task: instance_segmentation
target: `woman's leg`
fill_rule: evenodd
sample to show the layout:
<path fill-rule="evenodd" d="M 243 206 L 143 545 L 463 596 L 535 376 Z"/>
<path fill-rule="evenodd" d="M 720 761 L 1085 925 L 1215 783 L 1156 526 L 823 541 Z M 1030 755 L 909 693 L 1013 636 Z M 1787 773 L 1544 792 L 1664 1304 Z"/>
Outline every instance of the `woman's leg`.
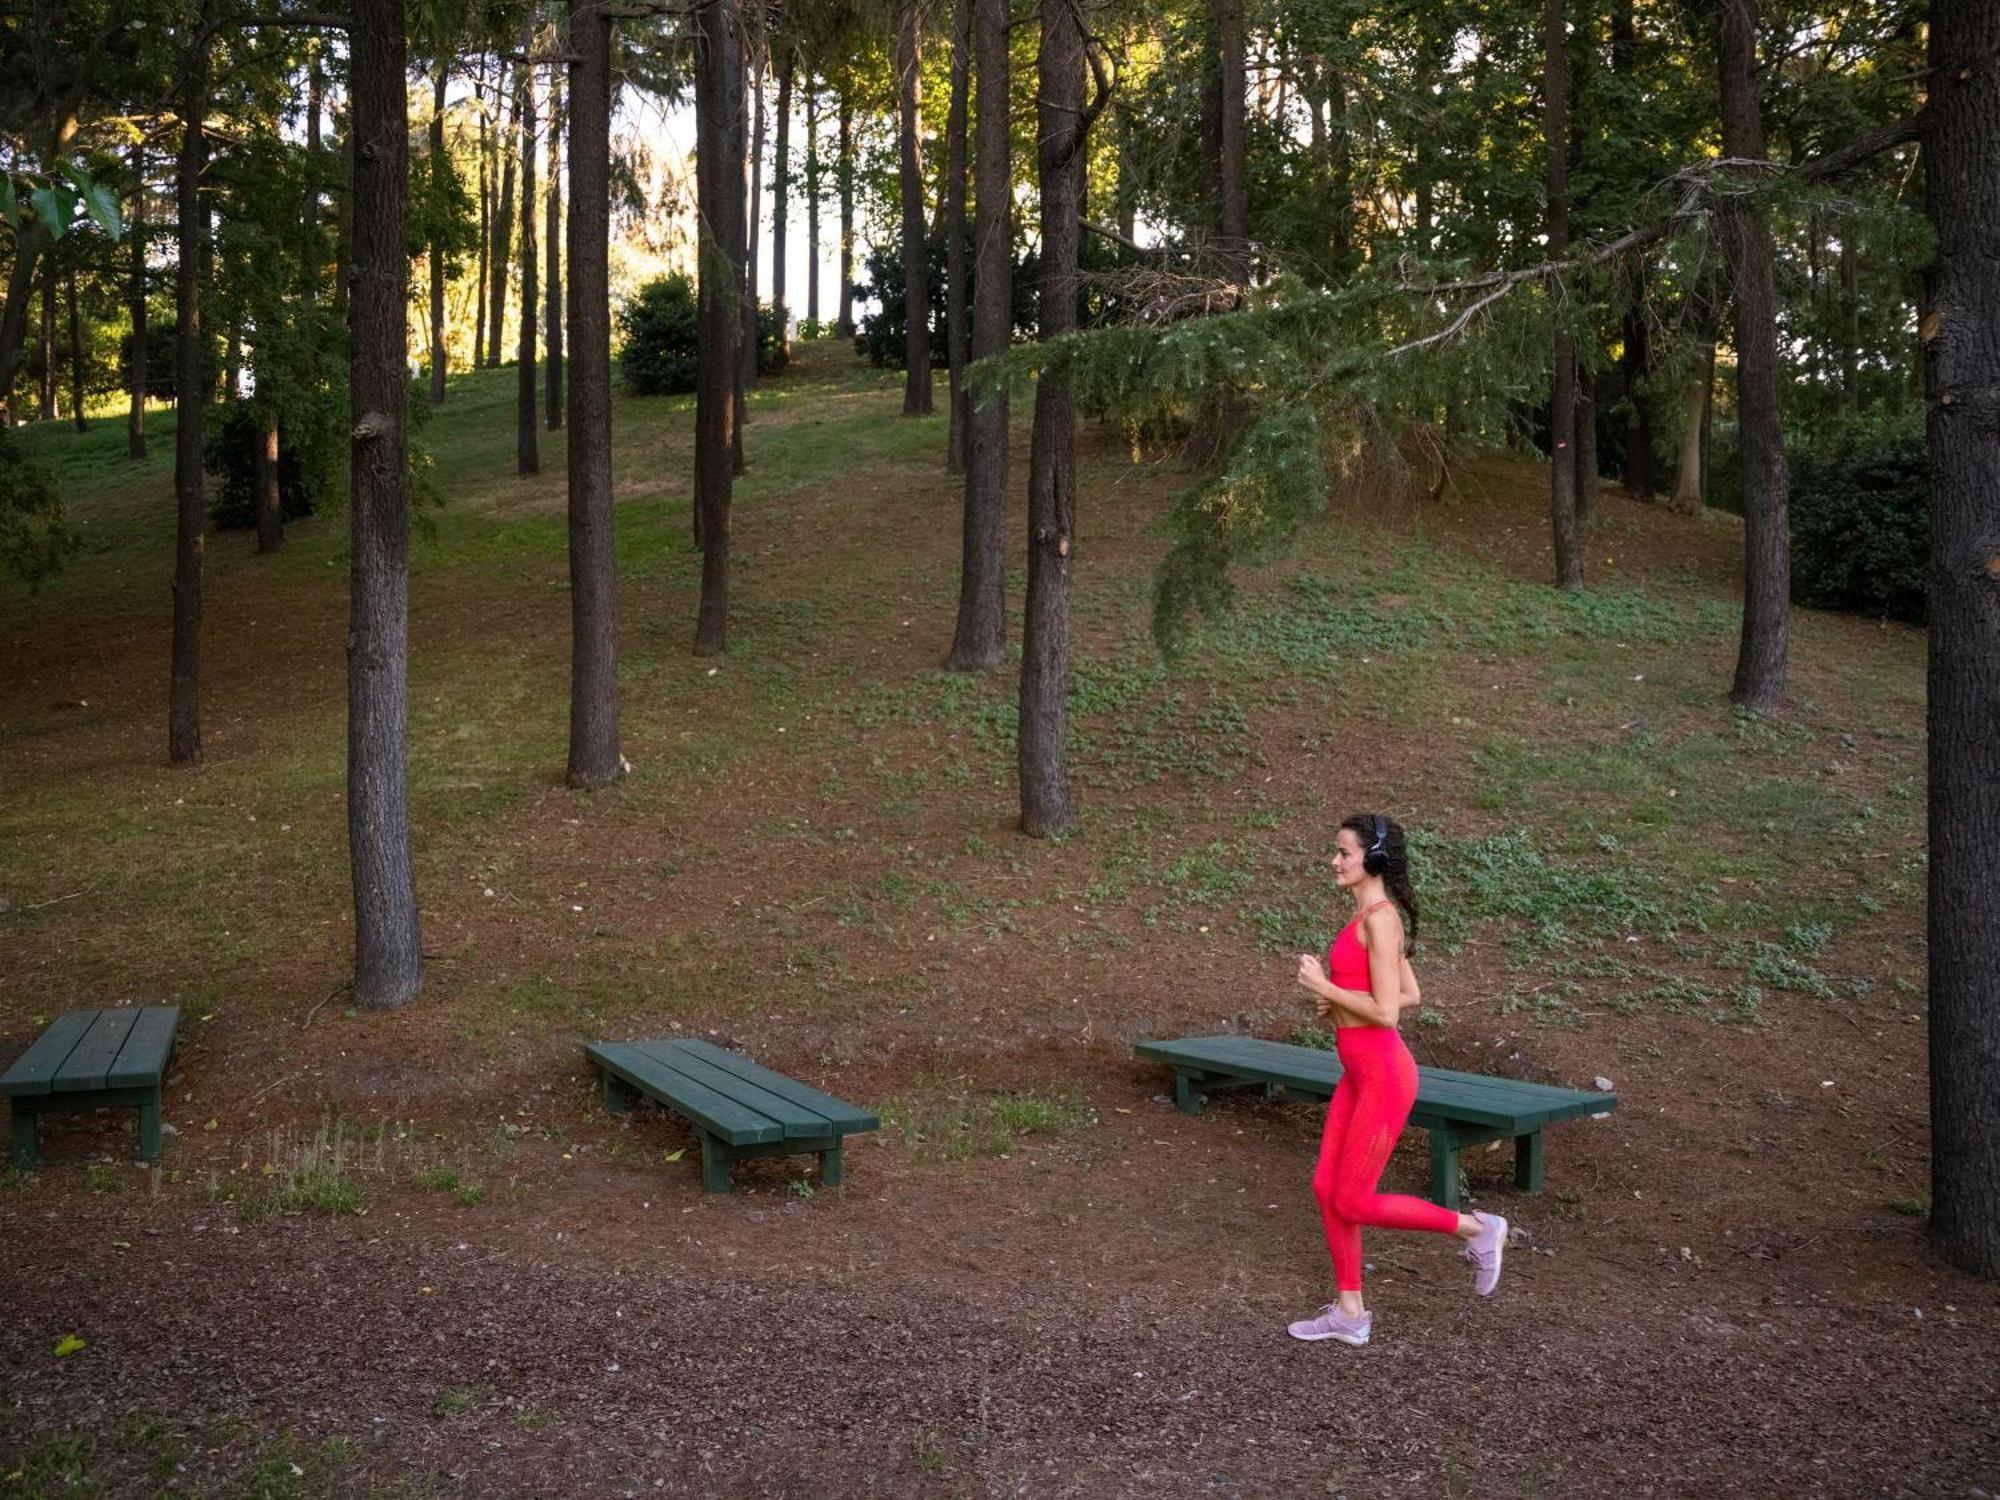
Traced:
<path fill-rule="evenodd" d="M 1409 1196 L 1377 1194 L 1375 1190 L 1414 1104 L 1417 1080 L 1414 1061 L 1399 1042 L 1378 1056 L 1350 1059 L 1341 1087 L 1357 1084 L 1351 1117 L 1346 1122 L 1332 1176 L 1331 1213 L 1356 1226 L 1364 1225 L 1461 1235 L 1462 1216 L 1428 1200 Z"/>
<path fill-rule="evenodd" d="M 1320 1207 L 1342 1309 L 1355 1314 L 1361 1311 L 1361 1258 L 1359 1226 L 1338 1212 L 1338 1165 L 1344 1154 L 1344 1143 L 1354 1111 L 1356 1090 L 1351 1078 L 1344 1077 L 1336 1088 L 1327 1112 L 1321 1146 L 1313 1181 L 1315 1197 Z"/>

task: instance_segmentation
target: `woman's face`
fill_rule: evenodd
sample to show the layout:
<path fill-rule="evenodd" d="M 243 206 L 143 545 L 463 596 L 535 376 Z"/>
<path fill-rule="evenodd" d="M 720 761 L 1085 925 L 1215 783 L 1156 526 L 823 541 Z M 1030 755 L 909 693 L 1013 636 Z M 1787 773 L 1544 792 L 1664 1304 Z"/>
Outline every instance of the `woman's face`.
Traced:
<path fill-rule="evenodd" d="M 1344 889 L 1357 885 L 1366 878 L 1362 843 L 1354 830 L 1342 827 L 1338 832 L 1333 862 L 1333 870 L 1337 885 Z"/>

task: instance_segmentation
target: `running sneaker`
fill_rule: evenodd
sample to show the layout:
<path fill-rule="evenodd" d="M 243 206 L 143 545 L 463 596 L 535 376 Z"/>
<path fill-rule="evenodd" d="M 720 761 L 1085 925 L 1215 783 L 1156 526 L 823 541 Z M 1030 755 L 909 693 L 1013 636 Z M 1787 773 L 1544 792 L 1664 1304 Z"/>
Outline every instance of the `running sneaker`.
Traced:
<path fill-rule="evenodd" d="M 1326 1304 L 1314 1318 L 1290 1323 L 1288 1330 L 1293 1338 L 1305 1341 L 1337 1340 L 1358 1347 L 1369 1343 L 1372 1315 L 1365 1312 L 1357 1316 L 1346 1315 L 1337 1304 Z"/>
<path fill-rule="evenodd" d="M 1473 1264 L 1476 1269 L 1474 1289 L 1478 1296 L 1490 1296 L 1496 1289 L 1501 1276 L 1503 1255 L 1508 1235 L 1508 1222 L 1504 1217 L 1475 1210 L 1473 1216 L 1481 1226 L 1479 1233 L 1472 1238 L 1461 1253 L 1461 1258 Z"/>

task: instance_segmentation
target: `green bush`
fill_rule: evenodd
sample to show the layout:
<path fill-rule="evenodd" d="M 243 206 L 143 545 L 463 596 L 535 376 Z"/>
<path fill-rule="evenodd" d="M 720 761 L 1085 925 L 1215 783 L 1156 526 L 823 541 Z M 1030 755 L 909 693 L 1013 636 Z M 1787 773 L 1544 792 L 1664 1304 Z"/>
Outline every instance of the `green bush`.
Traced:
<path fill-rule="evenodd" d="M 53 475 L 27 452 L 24 444 L 4 426 L 0 426 L 0 563 L 33 590 L 61 568 L 80 540 L 68 519 Z"/>
<path fill-rule="evenodd" d="M 699 339 L 697 287 L 689 276 L 676 272 L 645 284 L 619 308 L 617 319 L 623 342 L 619 358 L 620 377 L 629 393 L 642 396 L 679 394 L 695 391 Z M 758 304 L 758 370 L 761 376 L 781 373 L 788 361 L 774 310 L 768 302 Z"/>
<path fill-rule="evenodd" d="M 251 400 L 226 401 L 211 412 L 204 440 L 204 466 L 219 482 L 211 509 L 211 520 L 219 530 L 255 528 L 257 515 L 257 460 L 262 441 L 262 414 Z M 280 502 L 284 519 L 290 521 L 314 514 L 313 487 L 300 445 L 290 441 L 281 424 L 278 473 Z"/>
<path fill-rule="evenodd" d="M 1859 428 L 1839 442 L 1796 456 L 1790 499 L 1793 599 L 1801 604 L 1917 623 L 1926 619 L 1925 576 L 1929 544 L 1927 471 L 1924 435 L 1919 425 Z"/>

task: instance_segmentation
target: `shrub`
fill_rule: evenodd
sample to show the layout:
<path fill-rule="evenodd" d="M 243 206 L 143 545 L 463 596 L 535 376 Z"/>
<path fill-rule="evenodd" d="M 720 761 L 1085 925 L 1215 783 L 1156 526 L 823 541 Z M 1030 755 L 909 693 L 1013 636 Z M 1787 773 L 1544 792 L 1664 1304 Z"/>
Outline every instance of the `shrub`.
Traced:
<path fill-rule="evenodd" d="M 248 399 L 223 402 L 212 414 L 204 440 L 204 465 L 220 482 L 211 510 L 211 519 L 218 530 L 253 528 L 256 524 L 258 496 L 258 456 L 262 443 L 262 412 Z M 291 441 L 281 423 L 278 475 L 281 510 L 287 522 L 314 514 L 313 487 L 301 445 Z"/>
<path fill-rule="evenodd" d="M 1920 426 L 1902 425 L 1859 428 L 1834 445 L 1797 455 L 1790 498 L 1793 600 L 1806 605 L 1919 623 L 1926 619 L 1925 574 L 1929 544 L 1925 441 Z"/>
<path fill-rule="evenodd" d="M 645 284 L 620 307 L 617 318 L 623 342 L 619 358 L 620 376 L 627 390 L 633 395 L 670 395 L 695 391 L 698 354 L 698 291 L 693 279 L 678 271 Z M 784 369 L 788 359 L 779 334 L 776 311 L 767 303 L 758 304 L 758 373 L 775 375 Z"/>
<path fill-rule="evenodd" d="M 0 562 L 33 590 L 61 568 L 80 541 L 67 517 L 60 493 L 49 470 L 33 458 L 14 434 L 0 425 Z"/>

